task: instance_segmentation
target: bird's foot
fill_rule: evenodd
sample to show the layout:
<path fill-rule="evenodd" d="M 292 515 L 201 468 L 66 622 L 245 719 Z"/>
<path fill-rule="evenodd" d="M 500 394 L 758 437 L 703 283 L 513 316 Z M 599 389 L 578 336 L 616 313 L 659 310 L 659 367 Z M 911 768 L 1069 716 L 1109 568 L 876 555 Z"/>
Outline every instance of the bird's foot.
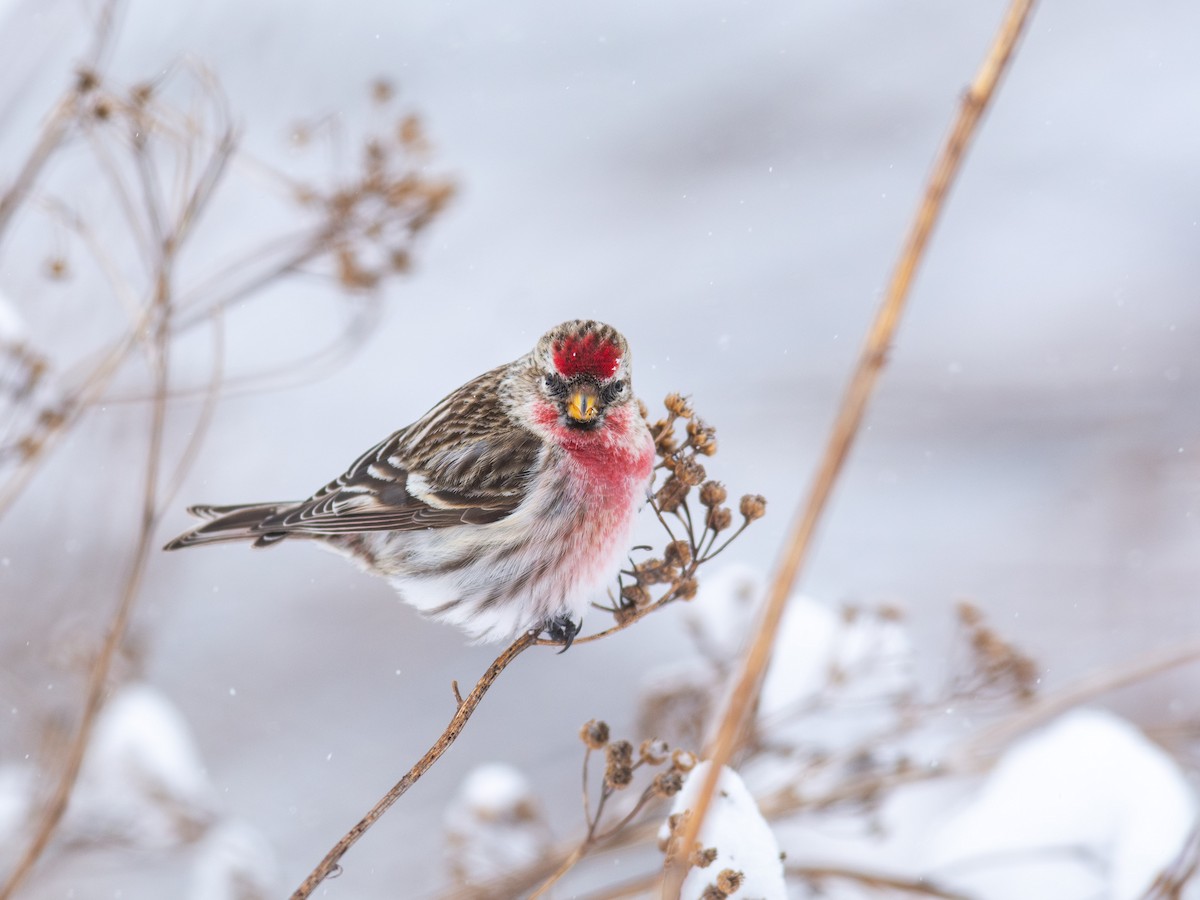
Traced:
<path fill-rule="evenodd" d="M 556 617 L 548 619 L 543 623 L 542 630 L 551 640 L 563 644 L 563 648 L 558 653 L 564 653 L 572 644 L 582 626 L 582 618 L 577 624 L 566 612 Z"/>

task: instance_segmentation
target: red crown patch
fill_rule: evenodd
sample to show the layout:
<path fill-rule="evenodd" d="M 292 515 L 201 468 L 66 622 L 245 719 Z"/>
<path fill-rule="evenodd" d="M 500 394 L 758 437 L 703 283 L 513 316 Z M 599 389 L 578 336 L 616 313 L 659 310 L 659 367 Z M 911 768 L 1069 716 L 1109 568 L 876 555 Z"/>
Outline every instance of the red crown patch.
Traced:
<path fill-rule="evenodd" d="M 555 344 L 553 348 L 553 359 L 555 367 L 562 376 L 569 378 L 584 374 L 599 379 L 607 379 L 612 377 L 618 369 L 621 361 L 620 350 L 616 345 L 589 333 L 579 338 L 569 338 Z"/>

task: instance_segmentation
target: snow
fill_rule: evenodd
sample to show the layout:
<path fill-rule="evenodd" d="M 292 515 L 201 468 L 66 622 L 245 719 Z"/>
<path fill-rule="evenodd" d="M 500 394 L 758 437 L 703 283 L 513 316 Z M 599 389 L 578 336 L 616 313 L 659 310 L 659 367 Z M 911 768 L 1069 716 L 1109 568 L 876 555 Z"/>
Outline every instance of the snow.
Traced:
<path fill-rule="evenodd" d="M 33 768 L 27 765 L 7 764 L 0 766 L 0 848 L 9 848 L 13 846 L 17 836 L 24 827 L 33 793 Z M 4 852 L 0 851 L 0 859 Z"/>
<path fill-rule="evenodd" d="M 259 831 L 244 822 L 227 820 L 210 829 L 198 848 L 193 866 L 189 900 L 265 900 L 282 894 L 273 850 Z"/>
<path fill-rule="evenodd" d="M 703 848 L 716 848 L 716 859 L 706 868 L 693 867 L 685 880 L 681 893 L 682 900 L 697 900 L 723 869 L 739 870 L 746 878 L 735 896 L 765 900 L 783 900 L 787 895 L 779 846 L 770 827 L 760 812 L 753 797 L 737 773 L 728 767 L 723 767 L 708 813 L 699 835 L 699 841 Z M 689 774 L 672 804 L 671 815 L 680 814 L 691 809 L 712 765 L 706 761 L 696 766 Z M 660 844 L 664 845 L 671 837 L 670 825 L 665 821 L 658 833 Z"/>
<path fill-rule="evenodd" d="M 24 320 L 15 304 L 4 292 L 0 291 L 0 345 L 20 342 L 25 338 L 27 331 Z"/>
<path fill-rule="evenodd" d="M 456 880 L 465 883 L 482 881 L 535 862 L 549 847 L 549 833 L 529 781 L 519 770 L 507 764 L 488 763 L 475 767 L 464 779 L 456 796 L 446 810 L 444 820 L 448 865 Z"/>
<path fill-rule="evenodd" d="M 1009 748 L 972 801 L 946 824 L 931 847 L 930 867 L 946 882 L 984 900 L 1018 896 L 1035 900 L 1074 900 L 1097 896 L 1098 886 L 1110 900 L 1137 899 L 1176 855 L 1196 823 L 1197 802 L 1184 777 L 1172 760 L 1130 723 L 1101 710 L 1075 710 Z"/>
<path fill-rule="evenodd" d="M 119 841 L 142 847 L 168 847 L 194 838 L 215 820 L 215 794 L 185 719 L 163 693 L 150 685 L 133 683 L 120 688 L 101 710 L 63 827 L 78 837 Z"/>
<path fill-rule="evenodd" d="M 774 654 L 763 685 L 760 715 L 765 718 L 778 717 L 795 712 L 827 691 L 834 691 L 841 702 L 862 702 L 898 696 L 913 688 L 912 647 L 903 623 L 890 613 L 871 610 L 856 610 L 848 614 L 832 610 L 825 604 L 806 596 L 795 596 L 789 602 L 776 639 Z"/>

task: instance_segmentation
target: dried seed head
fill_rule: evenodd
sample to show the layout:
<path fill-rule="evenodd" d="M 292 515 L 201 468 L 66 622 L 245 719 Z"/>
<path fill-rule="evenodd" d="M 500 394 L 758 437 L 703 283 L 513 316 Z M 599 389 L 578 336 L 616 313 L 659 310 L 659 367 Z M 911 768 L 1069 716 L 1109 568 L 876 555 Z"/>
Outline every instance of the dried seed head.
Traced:
<path fill-rule="evenodd" d="M 148 82 L 142 82 L 133 86 L 130 93 L 134 104 L 138 106 L 143 106 L 147 104 L 153 96 L 154 86 Z"/>
<path fill-rule="evenodd" d="M 370 91 L 372 100 L 380 105 L 385 104 L 392 100 L 395 94 L 395 88 L 391 82 L 383 78 L 379 78 L 372 83 Z"/>
<path fill-rule="evenodd" d="M 349 247 L 342 247 L 335 256 L 338 282 L 347 290 L 362 291 L 373 289 L 379 283 L 379 275 L 362 265 L 354 252 Z"/>
<path fill-rule="evenodd" d="M 664 560 L 668 565 L 680 567 L 685 566 L 691 561 L 692 556 L 690 547 L 686 541 L 679 540 L 668 543 L 664 552 Z"/>
<path fill-rule="evenodd" d="M 43 267 L 45 275 L 49 280 L 65 280 L 70 274 L 70 267 L 66 260 L 60 256 L 55 256 L 46 260 Z"/>
<path fill-rule="evenodd" d="M 611 788 L 616 790 L 620 790 L 626 787 L 632 782 L 633 776 L 633 771 L 631 766 L 609 765 L 606 769 L 604 782 Z"/>
<path fill-rule="evenodd" d="M 402 248 L 394 248 L 389 255 L 389 264 L 392 271 L 399 274 L 408 272 L 411 266 L 411 258 L 409 252 Z"/>
<path fill-rule="evenodd" d="M 640 398 L 637 400 L 639 413 L 643 420 L 649 421 L 649 410 L 645 403 Z"/>
<path fill-rule="evenodd" d="M 745 878 L 744 874 L 740 871 L 729 869 L 724 869 L 718 875 L 715 883 L 717 888 L 724 892 L 725 896 L 733 895 L 744 883 Z"/>
<path fill-rule="evenodd" d="M 668 758 L 670 750 L 668 744 L 664 741 L 657 739 L 646 739 L 641 744 L 639 748 L 639 758 L 652 765 L 658 765 L 664 762 Z"/>
<path fill-rule="evenodd" d="M 732 523 L 732 514 L 728 507 L 714 507 L 709 509 L 706 519 L 706 523 L 709 528 L 718 533 L 728 529 Z"/>
<path fill-rule="evenodd" d="M 668 411 L 674 416 L 680 418 L 689 419 L 694 414 L 691 406 L 687 399 L 677 393 L 671 393 L 664 399 L 664 404 Z"/>
<path fill-rule="evenodd" d="M 630 606 L 641 607 L 648 605 L 652 599 L 648 590 L 639 584 L 630 584 L 622 586 L 621 595 L 622 599 Z"/>
<path fill-rule="evenodd" d="M 696 580 L 692 578 L 687 578 L 679 581 L 675 586 L 675 596 L 681 600 L 688 601 L 694 599 L 698 591 L 698 584 Z"/>
<path fill-rule="evenodd" d="M 678 449 L 678 442 L 673 431 L 669 428 L 665 428 L 655 437 L 655 446 L 657 454 L 665 457 L 675 453 Z"/>
<path fill-rule="evenodd" d="M 607 764 L 604 778 L 607 785 L 614 789 L 620 789 L 626 787 L 632 780 L 632 757 L 633 749 L 631 743 L 625 739 L 610 742 L 606 748 Z"/>
<path fill-rule="evenodd" d="M 655 496 L 656 503 L 660 511 L 664 513 L 671 513 L 678 509 L 685 499 L 690 489 L 687 485 L 675 476 L 671 476 L 664 483 Z"/>
<path fill-rule="evenodd" d="M 690 488 L 700 485 L 706 478 L 705 468 L 692 457 L 686 457 L 678 462 L 674 471 L 676 477 Z"/>
<path fill-rule="evenodd" d="M 608 761 L 626 765 L 631 765 L 633 760 L 633 748 L 631 743 L 626 740 L 617 740 L 611 742 L 608 746 L 606 751 Z"/>
<path fill-rule="evenodd" d="M 76 80 L 75 89 L 81 94 L 85 94 L 95 89 L 99 83 L 99 78 L 94 70 L 86 68 L 80 68 L 76 73 Z"/>
<path fill-rule="evenodd" d="M 401 143 L 410 149 L 420 151 L 425 149 L 425 140 L 424 131 L 419 119 L 413 115 L 407 115 L 397 123 L 397 136 Z"/>
<path fill-rule="evenodd" d="M 714 862 L 718 854 L 717 849 L 713 847 L 707 848 L 703 848 L 698 843 L 689 858 L 689 862 L 693 867 L 706 868 Z"/>
<path fill-rule="evenodd" d="M 760 495 L 751 495 L 747 494 L 741 498 L 739 509 L 741 514 L 748 522 L 762 518 L 765 513 L 766 503 L 765 498 Z"/>
<path fill-rule="evenodd" d="M 623 626 L 629 622 L 636 620 L 638 616 L 638 608 L 631 605 L 618 605 L 612 613 L 617 624 Z"/>
<path fill-rule="evenodd" d="M 694 768 L 698 761 L 695 754 L 689 751 L 678 748 L 672 752 L 672 769 L 679 772 L 684 773 L 690 772 Z"/>
<path fill-rule="evenodd" d="M 960 600 L 956 606 L 956 613 L 958 618 L 961 623 L 967 626 L 974 626 L 978 625 L 982 622 L 984 617 L 982 612 L 978 606 L 967 600 Z"/>
<path fill-rule="evenodd" d="M 635 577 L 640 585 L 651 585 L 672 582 L 678 574 L 678 570 L 662 560 L 652 559 L 635 565 Z"/>
<path fill-rule="evenodd" d="M 672 797 L 681 790 L 683 782 L 682 774 L 672 770 L 657 774 L 652 783 L 652 790 L 659 797 Z"/>
<path fill-rule="evenodd" d="M 602 749 L 609 741 L 609 727 L 604 721 L 593 719 L 583 725 L 579 733 L 582 741 L 591 749 Z"/>
<path fill-rule="evenodd" d="M 723 504 L 727 498 L 727 491 L 723 485 L 715 481 L 707 481 L 702 486 L 699 494 L 702 505 L 711 508 Z"/>
<path fill-rule="evenodd" d="M 712 456 L 717 452 L 716 430 L 699 419 L 693 419 L 688 422 L 687 428 L 690 444 L 699 455 Z"/>
<path fill-rule="evenodd" d="M 368 170 L 377 170 L 382 166 L 387 156 L 387 151 L 383 143 L 377 139 L 371 139 L 366 142 L 364 146 L 364 163 Z"/>

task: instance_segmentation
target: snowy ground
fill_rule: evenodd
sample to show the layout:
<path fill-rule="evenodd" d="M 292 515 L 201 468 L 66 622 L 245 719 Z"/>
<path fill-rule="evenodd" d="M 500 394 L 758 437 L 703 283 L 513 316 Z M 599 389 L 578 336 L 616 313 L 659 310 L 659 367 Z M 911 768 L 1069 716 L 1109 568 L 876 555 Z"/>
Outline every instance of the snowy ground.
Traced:
<path fill-rule="evenodd" d="M 425 118 L 439 165 L 456 174 L 463 191 L 419 255 L 416 275 L 390 292 L 386 322 L 351 363 L 316 385 L 226 401 L 162 539 L 185 526 L 184 504 L 301 496 L 335 475 L 359 452 L 482 369 L 519 355 L 553 322 L 588 315 L 617 324 L 633 344 L 636 390 L 649 401 L 683 389 L 721 433 L 714 471 L 732 490 L 766 493 L 771 513 L 730 555 L 767 568 L 811 471 L 844 378 L 885 280 L 931 156 L 1002 12 L 1001 3 L 616 3 L 576 7 L 531 3 L 132 3 L 111 61 L 117 76 L 139 79 L 189 54 L 220 75 L 254 155 L 290 163 L 287 135 L 294 120 L 332 111 L 358 122 L 368 81 L 387 74 Z M 824 602 L 892 600 L 911 611 L 917 678 L 945 677 L 953 602 L 968 596 L 1041 664 L 1046 689 L 1200 632 L 1200 370 L 1200 253 L 1200 67 L 1195 54 L 1200 8 L 1187 0 L 1163 0 L 1139 17 L 1125 3 L 1075 1 L 1042 5 L 952 198 L 864 432 L 836 494 L 803 587 Z M 472 681 L 493 656 L 398 605 L 387 587 L 308 547 L 283 546 L 268 555 L 227 548 L 154 558 L 135 629 L 147 652 L 146 678 L 183 716 L 206 766 L 210 808 L 229 822 L 196 852 L 88 851 L 44 866 L 27 895 L 149 898 L 179 893 L 197 857 L 273 859 L 255 875 L 288 891 L 440 731 L 452 710 L 449 680 Z M 79 701 L 70 649 L 100 629 L 114 603 L 135 508 L 139 419 L 116 406 L 90 420 L 0 524 L 0 709 L 0 763 L 20 763 Z M 598 716 L 629 732 L 640 673 L 692 651 L 672 610 L 612 640 L 557 657 L 533 653 L 505 675 L 449 756 L 355 848 L 327 896 L 393 898 L 400 878 L 417 897 L 444 882 L 437 821 L 472 765 L 501 760 L 526 772 L 558 836 L 577 832 L 578 725 Z M 75 0 L 0 2 L 0 183 L 6 182 L 83 43 L 85 18 Z M 1055 742 L 1101 740 L 1157 772 L 1153 748 L 1121 721 L 1088 712 L 1031 739 L 962 813 L 961 842 L 990 815 L 1007 779 L 1055 762 Z M 30 226 L 2 247 L 0 285 L 37 337 L 48 338 L 78 315 L 37 274 L 50 235 Z M 323 319 L 283 292 L 229 322 L 232 369 L 279 356 Z M 1200 716 L 1195 670 L 1183 670 L 1103 701 L 1140 727 L 1179 725 Z M 249 226 L 235 198 L 211 247 L 234 245 Z M 949 813 L 909 812 L 933 831 Z M 976 849 L 945 843 L 941 862 Z M 0 786 L 24 777 L 0 768 Z"/>

